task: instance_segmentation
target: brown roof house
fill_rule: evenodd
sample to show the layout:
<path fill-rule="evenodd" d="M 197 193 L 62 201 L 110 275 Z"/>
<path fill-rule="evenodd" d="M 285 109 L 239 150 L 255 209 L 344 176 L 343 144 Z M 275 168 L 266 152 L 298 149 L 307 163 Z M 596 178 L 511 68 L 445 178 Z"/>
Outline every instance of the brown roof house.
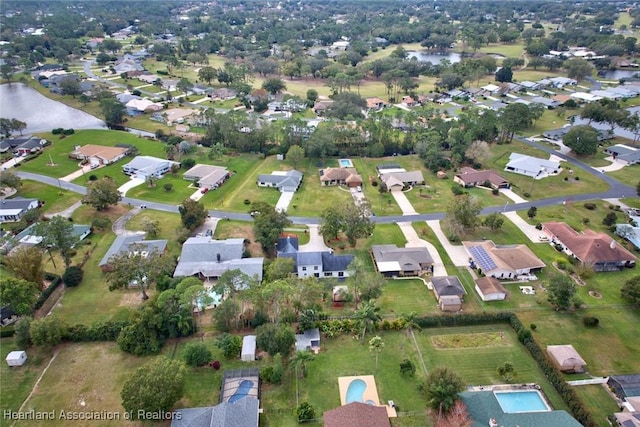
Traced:
<path fill-rule="evenodd" d="M 95 163 L 106 165 L 113 163 L 125 157 L 129 150 L 130 149 L 126 147 L 104 146 L 89 144 L 81 147 L 76 146 L 74 150 L 70 153 L 69 157 L 81 160 L 89 160 Z"/>
<path fill-rule="evenodd" d="M 425 271 L 432 271 L 433 260 L 426 248 L 422 247 L 414 247 L 400 248 L 395 245 L 389 244 L 384 245 L 372 245 L 371 252 L 376 270 L 386 277 L 409 276 L 416 276 Z"/>
<path fill-rule="evenodd" d="M 454 176 L 454 181 L 464 187 L 485 186 L 485 183 L 489 183 L 491 187 L 495 189 L 504 188 L 508 189 L 510 186 L 509 182 L 492 170 L 476 170 L 470 167 L 463 167 L 460 172 Z"/>
<path fill-rule="evenodd" d="M 463 286 L 457 277 L 458 276 L 436 276 L 431 278 L 431 282 L 434 293 L 438 300 L 438 306 L 443 311 L 459 311 L 462 307 L 462 299 L 466 292 Z"/>
<path fill-rule="evenodd" d="M 508 292 L 496 278 L 488 276 L 486 276 L 475 280 L 475 289 L 483 301 L 497 301 L 506 299 Z"/>
<path fill-rule="evenodd" d="M 584 366 L 586 366 L 586 362 L 581 357 L 572 345 L 547 345 L 547 352 L 560 371 L 567 373 L 580 373 L 584 372 Z"/>
<path fill-rule="evenodd" d="M 544 267 L 544 262 L 537 257 L 525 244 L 503 245 L 497 245 L 492 241 L 486 240 L 484 241 L 466 241 L 462 242 L 470 257 L 472 269 L 477 267 L 486 276 L 490 276 L 499 279 L 518 279 L 530 277 L 531 273 Z"/>
<path fill-rule="evenodd" d="M 349 187 L 356 187 L 362 185 L 363 180 L 355 168 L 346 167 L 344 168 L 324 168 L 319 171 L 321 184 L 324 186 L 341 185 L 346 185 Z"/>
<path fill-rule="evenodd" d="M 583 263 L 592 265 L 596 272 L 615 271 L 621 270 L 624 267 L 631 267 L 635 266 L 636 258 L 633 254 L 616 242 L 613 238 L 606 234 L 601 232 L 599 233 L 592 230 L 586 230 L 581 233 L 577 232 L 566 223 L 553 222 L 543 223 L 543 229 L 550 237 L 554 243 L 559 243 L 565 247 L 565 252 L 576 258 Z"/>
<path fill-rule="evenodd" d="M 391 427 L 387 412 L 384 406 L 369 405 L 361 402 L 354 402 L 338 407 L 328 411 L 324 412 L 323 416 L 324 422 L 324 427 Z"/>

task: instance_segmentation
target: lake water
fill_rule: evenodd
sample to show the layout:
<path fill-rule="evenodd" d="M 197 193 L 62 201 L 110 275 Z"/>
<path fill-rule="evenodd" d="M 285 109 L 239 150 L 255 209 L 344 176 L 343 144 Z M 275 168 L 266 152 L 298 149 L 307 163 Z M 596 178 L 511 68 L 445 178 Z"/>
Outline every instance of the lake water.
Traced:
<path fill-rule="evenodd" d="M 416 58 L 420 61 L 429 62 L 435 65 L 440 63 L 442 60 L 446 59 L 452 63 L 457 63 L 461 61 L 461 53 L 449 52 L 443 54 L 439 54 L 423 51 L 408 51 L 408 58 Z"/>
<path fill-rule="evenodd" d="M 633 77 L 634 73 L 640 75 L 640 69 L 634 69 L 632 70 L 611 70 L 601 71 L 598 73 L 598 77 L 610 80 L 619 80 L 625 78 Z"/>
<path fill-rule="evenodd" d="M 60 102 L 49 99 L 30 87 L 22 83 L 0 84 L 0 117 L 17 119 L 26 123 L 27 127 L 23 134 L 50 131 L 55 128 L 94 129 L 106 129 L 104 121 L 80 110 L 66 106 Z"/>

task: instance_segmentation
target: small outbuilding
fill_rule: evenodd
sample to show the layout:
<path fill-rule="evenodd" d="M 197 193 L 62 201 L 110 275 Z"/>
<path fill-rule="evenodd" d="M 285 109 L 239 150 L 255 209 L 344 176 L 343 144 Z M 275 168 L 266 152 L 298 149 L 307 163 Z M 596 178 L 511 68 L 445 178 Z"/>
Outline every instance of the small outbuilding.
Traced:
<path fill-rule="evenodd" d="M 25 364 L 27 359 L 27 355 L 25 351 L 11 351 L 6 357 L 6 361 L 7 363 L 10 367 L 21 366 Z"/>
<path fill-rule="evenodd" d="M 305 330 L 302 334 L 295 334 L 296 342 L 296 351 L 312 351 L 316 353 L 320 350 L 320 333 L 318 328 L 314 328 Z"/>
<path fill-rule="evenodd" d="M 547 352 L 560 371 L 567 373 L 583 373 L 586 363 L 581 357 L 572 345 L 549 345 L 547 348 Z"/>
<path fill-rule="evenodd" d="M 248 335 L 243 337 L 243 341 L 241 353 L 241 360 L 246 362 L 250 362 L 255 361 L 256 357 L 256 335 Z"/>
<path fill-rule="evenodd" d="M 461 310 L 462 306 L 462 300 L 459 296 L 455 295 L 444 295 L 439 298 L 438 303 L 439 308 L 443 311 L 448 312 L 456 312 Z"/>
<path fill-rule="evenodd" d="M 506 290 L 496 278 L 490 276 L 486 276 L 475 280 L 475 289 L 483 301 L 493 301 L 504 300 L 508 294 L 507 290 Z"/>

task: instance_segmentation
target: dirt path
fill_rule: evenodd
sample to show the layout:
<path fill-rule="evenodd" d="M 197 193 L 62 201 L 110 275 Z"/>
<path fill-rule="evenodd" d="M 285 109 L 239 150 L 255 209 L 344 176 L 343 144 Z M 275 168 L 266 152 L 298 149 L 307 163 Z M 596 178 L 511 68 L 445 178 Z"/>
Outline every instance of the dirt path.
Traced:
<path fill-rule="evenodd" d="M 419 358 L 420 364 L 423 370 L 425 375 L 429 373 L 424 362 L 424 360 L 420 349 L 416 339 L 414 333 L 413 329 L 411 329 L 410 334 L 414 345 L 416 349 L 419 356 Z"/>

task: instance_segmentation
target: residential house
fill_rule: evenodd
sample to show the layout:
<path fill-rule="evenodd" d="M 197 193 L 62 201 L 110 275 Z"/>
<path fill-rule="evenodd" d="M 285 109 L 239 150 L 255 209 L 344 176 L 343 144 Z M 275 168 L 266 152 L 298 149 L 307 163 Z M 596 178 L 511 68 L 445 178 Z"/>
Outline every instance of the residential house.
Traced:
<path fill-rule="evenodd" d="M 0 140 L 0 153 L 5 153 L 9 151 L 18 156 L 32 154 L 42 150 L 47 143 L 48 140 L 30 136 L 25 137 L 13 138 Z"/>
<path fill-rule="evenodd" d="M 500 91 L 500 86 L 498 86 L 494 84 L 488 84 L 480 88 L 483 90 L 483 91 L 491 95 L 498 93 L 499 89 Z"/>
<path fill-rule="evenodd" d="M 407 107 L 414 107 L 419 105 L 418 100 L 413 97 L 408 95 L 404 95 L 401 100 L 401 104 Z"/>
<path fill-rule="evenodd" d="M 320 350 L 320 332 L 318 328 L 306 329 L 302 334 L 295 334 L 296 342 L 296 351 L 312 351 L 316 353 Z"/>
<path fill-rule="evenodd" d="M 541 159 L 517 153 L 511 153 L 509 160 L 505 168 L 505 171 L 532 177 L 535 179 L 541 179 L 553 175 L 557 175 L 561 170 L 559 161 Z"/>
<path fill-rule="evenodd" d="M 116 74 L 121 74 L 125 72 L 134 71 L 143 71 L 144 69 L 143 65 L 140 63 L 138 58 L 129 54 L 125 54 L 117 59 L 113 66 L 115 70 Z"/>
<path fill-rule="evenodd" d="M 496 245 L 492 240 L 485 240 L 483 241 L 462 241 L 463 245 L 469 255 L 471 261 L 470 263 L 472 268 L 477 268 L 486 276 L 490 276 L 499 279 L 526 279 L 530 277 L 532 273 L 539 270 L 545 266 L 544 262 L 537 257 L 525 244 L 501 245 Z"/>
<path fill-rule="evenodd" d="M 332 105 L 333 101 L 316 101 L 312 109 L 314 113 L 320 116 Z"/>
<path fill-rule="evenodd" d="M 356 169 L 351 167 L 339 168 L 334 168 L 330 167 L 328 168 L 320 169 L 319 173 L 321 185 L 325 186 L 340 185 L 346 185 L 349 187 L 354 187 L 361 186 L 363 182 L 362 177 L 357 173 Z"/>
<path fill-rule="evenodd" d="M 383 164 L 376 167 L 379 177 L 389 191 L 398 191 L 404 189 L 405 187 L 424 184 L 425 182 L 422 172 L 418 170 L 414 171 L 408 171 L 396 164 Z"/>
<path fill-rule="evenodd" d="M 538 96 L 536 97 L 531 98 L 531 102 L 535 104 L 539 104 L 543 105 L 548 109 L 554 109 L 562 104 L 559 101 L 552 99 Z"/>
<path fill-rule="evenodd" d="M 366 404 L 359 402 L 354 402 L 323 412 L 324 427 L 391 427 L 386 408 L 385 407 Z"/>
<path fill-rule="evenodd" d="M 626 224 L 616 224 L 616 229 L 615 234 L 629 241 L 636 249 L 640 250 L 640 225 Z"/>
<path fill-rule="evenodd" d="M 34 223 L 29 226 L 16 235 L 15 238 L 19 245 L 26 246 L 34 246 L 39 244 L 43 241 L 43 236 L 41 236 L 36 232 L 37 228 L 37 224 Z M 71 234 L 75 238 L 77 243 L 83 240 L 91 233 L 91 225 L 73 224 Z"/>
<path fill-rule="evenodd" d="M 563 222 L 548 222 L 543 224 L 543 229 L 551 238 L 553 243 L 557 243 L 563 246 L 566 253 L 574 257 L 583 263 L 593 267 L 596 272 L 617 271 L 625 267 L 631 267 L 635 266 L 636 258 L 633 254 L 619 244 L 611 237 L 605 233 L 595 231 L 588 229 L 581 233 L 577 232 L 567 224 Z"/>
<path fill-rule="evenodd" d="M 457 311 L 461 310 L 463 297 L 466 293 L 464 287 L 456 276 L 435 276 L 431 278 L 431 282 L 434 293 L 438 301 L 439 308 L 443 311 Z"/>
<path fill-rule="evenodd" d="M 574 92 L 569 95 L 572 99 L 573 99 L 577 101 L 588 103 L 598 101 L 602 99 L 602 97 L 585 92 Z"/>
<path fill-rule="evenodd" d="M 276 247 L 277 256 L 280 258 L 291 258 L 294 262 L 293 272 L 300 277 L 309 277 L 324 278 L 328 277 L 341 278 L 349 277 L 348 267 L 354 259 L 353 254 L 348 254 L 336 255 L 328 251 L 313 251 L 305 252 L 299 250 L 298 238 L 289 236 L 279 238 Z"/>
<path fill-rule="evenodd" d="M 427 272 L 432 273 L 433 269 L 433 260 L 427 249 L 423 247 L 412 247 L 400 248 L 395 245 L 389 244 L 383 245 L 372 245 L 371 249 L 371 253 L 376 270 L 386 277 L 411 276 L 416 276 Z"/>
<path fill-rule="evenodd" d="M 234 238 L 223 240 L 216 240 L 206 237 L 191 237 L 184 242 L 178 264 L 172 277 L 189 276 L 196 276 L 200 278 L 217 279 L 225 272 L 229 270 L 237 270 L 260 281 L 262 280 L 263 258 L 242 258 L 246 246 L 243 238 Z"/>
<path fill-rule="evenodd" d="M 489 276 L 485 276 L 475 280 L 475 289 L 478 294 L 483 301 L 497 301 L 506 299 L 508 292 L 496 278 Z"/>
<path fill-rule="evenodd" d="M 517 83 L 524 88 L 528 90 L 538 90 L 540 89 L 542 85 L 538 82 L 526 81 L 522 81 Z"/>
<path fill-rule="evenodd" d="M 0 223 L 7 222 L 15 222 L 19 221 L 25 213 L 32 209 L 39 208 L 39 201 L 36 199 L 28 199 L 20 197 L 10 199 L 4 199 L 0 201 Z"/>
<path fill-rule="evenodd" d="M 225 401 L 215 406 L 177 409 L 173 412 L 171 427 L 209 427 L 222 426 L 245 427 L 259 427 L 259 415 L 260 411 L 258 398 L 250 396 L 245 396 L 236 399 Z"/>
<path fill-rule="evenodd" d="M 145 240 L 145 236 L 144 232 L 139 234 L 118 236 L 114 241 L 99 263 L 102 272 L 106 272 L 111 270 L 111 265 L 108 263 L 111 257 L 118 254 L 135 252 L 150 253 L 155 251 L 162 255 L 166 249 L 168 241 L 166 240 Z"/>
<path fill-rule="evenodd" d="M 564 137 L 574 126 L 568 125 L 561 128 L 548 130 L 544 131 L 542 135 L 546 138 L 556 141 L 561 141 Z M 609 129 L 595 129 L 597 132 L 597 140 L 600 142 L 613 138 L 613 133 L 611 133 Z"/>
<path fill-rule="evenodd" d="M 612 156 L 614 160 L 629 165 L 640 164 L 640 149 L 630 147 L 626 145 L 620 144 L 615 145 L 611 146 L 604 149 L 604 152 Z"/>
<path fill-rule="evenodd" d="M 229 178 L 231 174 L 229 170 L 225 167 L 201 164 L 197 164 L 184 173 L 183 178 L 190 181 L 194 181 L 199 188 L 217 189 L 220 186 Z"/>
<path fill-rule="evenodd" d="M 485 186 L 486 183 L 489 183 L 491 188 L 496 189 L 503 188 L 508 189 L 510 186 L 509 182 L 492 170 L 476 170 L 470 167 L 462 167 L 460 173 L 455 175 L 453 181 L 464 187 Z"/>
<path fill-rule="evenodd" d="M 106 146 L 89 144 L 81 147 L 77 145 L 68 157 L 80 160 L 88 160 L 93 164 L 109 165 L 125 157 L 130 151 L 130 147 Z"/>
<path fill-rule="evenodd" d="M 179 162 L 148 156 L 137 156 L 130 162 L 123 166 L 123 172 L 127 175 L 134 175 L 140 178 L 145 178 L 148 176 L 152 176 L 156 178 L 161 178 L 166 173 L 170 171 L 173 165 L 180 165 Z"/>
<path fill-rule="evenodd" d="M 125 106 L 128 110 L 134 110 L 138 112 L 146 112 L 151 111 L 156 112 L 162 110 L 163 106 L 160 104 L 147 99 L 132 99 L 126 103 Z"/>
<path fill-rule="evenodd" d="M 587 364 L 586 363 L 572 345 L 548 345 L 546 349 L 551 359 L 560 371 L 566 373 L 580 373 L 584 372 L 584 368 Z"/>
<path fill-rule="evenodd" d="M 257 181 L 257 185 L 263 187 L 275 187 L 281 192 L 296 192 L 299 188 L 302 182 L 303 176 L 302 172 L 295 170 L 290 170 L 288 171 L 275 171 L 270 174 L 259 174 Z"/>
<path fill-rule="evenodd" d="M 549 81 L 549 85 L 554 87 L 555 88 L 562 88 L 566 86 L 574 86 L 578 84 L 577 80 L 569 78 L 563 77 L 552 77 L 554 78 L 545 79 Z"/>
<path fill-rule="evenodd" d="M 376 111 L 381 110 L 387 106 L 388 106 L 388 103 L 381 99 L 376 97 L 371 97 L 373 98 L 366 98 L 367 105 L 367 109 L 370 110 L 374 110 Z"/>

